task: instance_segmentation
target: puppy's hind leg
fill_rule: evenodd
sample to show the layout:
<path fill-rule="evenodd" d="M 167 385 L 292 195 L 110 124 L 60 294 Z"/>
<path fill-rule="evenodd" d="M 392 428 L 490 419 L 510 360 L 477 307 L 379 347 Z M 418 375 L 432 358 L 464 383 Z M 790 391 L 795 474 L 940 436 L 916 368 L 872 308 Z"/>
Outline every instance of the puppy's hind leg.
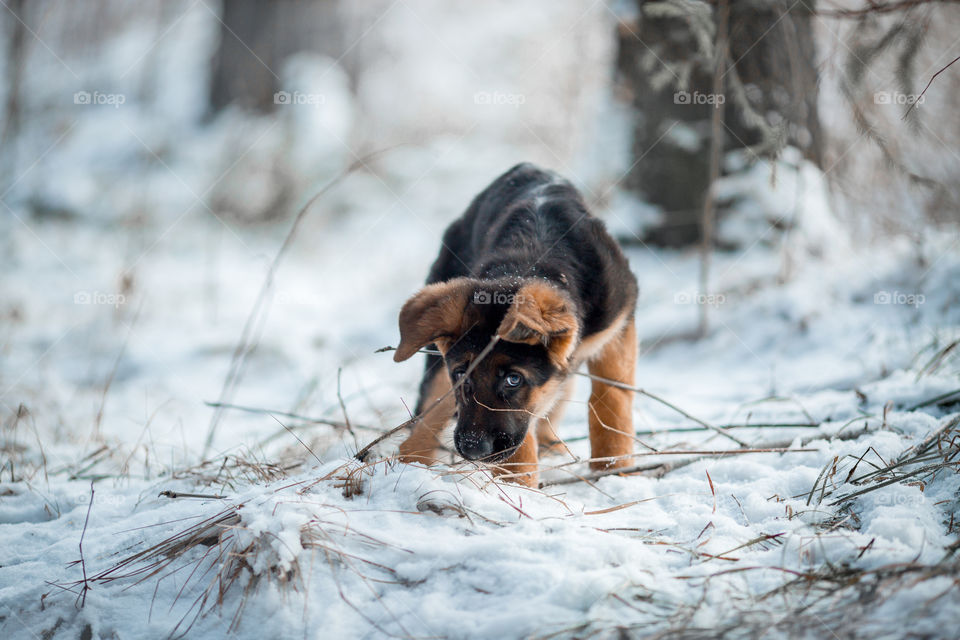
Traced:
<path fill-rule="evenodd" d="M 629 456 L 633 451 L 633 439 L 632 408 L 633 392 L 593 380 L 589 406 L 589 430 L 592 458 L 608 458 L 591 462 L 591 467 L 595 470 L 628 466 L 632 463 Z M 631 317 L 617 336 L 607 343 L 597 357 L 588 362 L 588 370 L 593 375 L 633 386 L 637 353 L 637 340 L 634 322 Z"/>
<path fill-rule="evenodd" d="M 437 462 L 440 455 L 441 443 L 439 439 L 440 434 L 450 421 L 456 410 L 454 395 L 450 394 L 438 404 L 427 412 L 414 427 L 412 433 L 399 447 L 399 460 L 406 463 L 418 462 L 429 465 Z M 421 396 L 417 408 L 418 412 L 428 409 L 451 389 L 451 382 L 446 369 L 440 362 L 439 366 L 429 367 L 422 388 Z"/>

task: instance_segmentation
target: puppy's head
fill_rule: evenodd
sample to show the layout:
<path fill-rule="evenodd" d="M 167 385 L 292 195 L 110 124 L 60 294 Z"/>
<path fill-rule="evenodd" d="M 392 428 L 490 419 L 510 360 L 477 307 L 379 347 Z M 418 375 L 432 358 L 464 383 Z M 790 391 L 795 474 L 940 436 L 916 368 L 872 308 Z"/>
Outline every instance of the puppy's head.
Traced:
<path fill-rule="evenodd" d="M 407 359 L 427 344 L 435 344 L 442 355 L 451 381 L 456 387 L 457 423 L 453 439 L 458 451 L 465 459 L 494 463 L 507 459 L 521 445 L 532 422 L 546 413 L 555 401 L 560 383 L 568 372 L 569 361 L 579 337 L 579 326 L 573 302 L 565 292 L 541 279 L 503 280 L 458 279 L 427 286 L 405 304 L 399 318 L 401 340 L 394 357 L 397 362 Z M 500 340 L 484 358 L 479 357 L 495 335 Z"/>

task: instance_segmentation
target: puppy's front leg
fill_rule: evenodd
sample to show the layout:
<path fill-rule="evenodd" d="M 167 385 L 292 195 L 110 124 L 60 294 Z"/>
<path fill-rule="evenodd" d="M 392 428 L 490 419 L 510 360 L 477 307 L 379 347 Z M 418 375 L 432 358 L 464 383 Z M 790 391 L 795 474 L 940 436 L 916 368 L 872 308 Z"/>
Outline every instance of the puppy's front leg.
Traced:
<path fill-rule="evenodd" d="M 538 443 L 535 429 L 531 426 L 520 446 L 513 455 L 504 462 L 494 468 L 494 476 L 503 476 L 505 480 L 535 488 L 539 487 L 538 458 Z"/>
<path fill-rule="evenodd" d="M 571 376 L 561 384 L 560 390 L 556 401 L 545 417 L 538 418 L 535 423 L 540 453 L 561 453 L 568 450 L 556 431 L 559 426 L 574 389 L 574 378 Z"/>
<path fill-rule="evenodd" d="M 437 462 L 441 445 L 439 435 L 451 420 L 456 410 L 454 395 L 450 394 L 435 407 L 426 413 L 415 426 L 410 436 L 399 447 L 399 461 L 406 463 L 418 462 L 429 465 Z M 428 386 L 427 392 L 421 400 L 420 407 L 429 408 L 451 389 L 449 376 L 444 368 L 440 368 L 434 375 Z"/>
<path fill-rule="evenodd" d="M 608 385 L 594 379 L 589 404 L 589 432 L 592 458 L 613 458 L 609 460 L 598 460 L 591 462 L 591 468 L 598 470 L 628 466 L 632 463 L 629 456 L 633 451 L 633 439 L 632 408 L 633 392 Z M 598 356 L 587 364 L 591 374 L 630 385 L 634 385 L 634 378 L 637 353 L 636 329 L 631 317 L 620 333 L 606 345 Z"/>

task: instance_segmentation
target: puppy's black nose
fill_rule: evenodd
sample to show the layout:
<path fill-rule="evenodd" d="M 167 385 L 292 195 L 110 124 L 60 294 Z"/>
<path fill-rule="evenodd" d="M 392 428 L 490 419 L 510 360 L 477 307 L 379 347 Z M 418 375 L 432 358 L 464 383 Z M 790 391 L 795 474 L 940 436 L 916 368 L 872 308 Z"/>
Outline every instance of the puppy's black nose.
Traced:
<path fill-rule="evenodd" d="M 456 439 L 456 447 L 461 456 L 468 460 L 481 460 L 487 458 L 493 454 L 493 444 L 489 438 L 484 438 L 477 435 L 464 435 Z"/>

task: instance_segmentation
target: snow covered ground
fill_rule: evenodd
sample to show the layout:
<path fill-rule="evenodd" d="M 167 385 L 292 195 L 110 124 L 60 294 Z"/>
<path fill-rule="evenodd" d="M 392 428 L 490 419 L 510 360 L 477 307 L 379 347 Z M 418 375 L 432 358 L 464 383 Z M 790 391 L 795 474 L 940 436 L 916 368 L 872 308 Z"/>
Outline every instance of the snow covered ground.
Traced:
<path fill-rule="evenodd" d="M 714 256 L 711 291 L 697 291 L 698 258 L 694 253 L 627 247 L 642 290 L 636 317 L 642 342 L 636 383 L 696 418 L 721 426 L 752 447 L 791 450 L 722 456 L 678 455 L 677 450 L 729 451 L 738 445 L 648 396 L 635 400 L 638 464 L 670 464 L 641 474 L 570 483 L 587 471 L 586 381 L 581 384 L 560 429 L 571 451 L 544 460 L 542 491 L 495 483 L 486 471 L 459 463 L 428 469 L 391 460 L 401 436 L 383 443 L 365 465 L 351 458 L 358 448 L 405 419 L 416 398 L 421 362 L 396 363 L 378 348 L 397 344 L 396 312 L 423 280 L 444 228 L 491 179 L 517 161 L 533 158 L 573 177 L 617 233 L 633 239 L 637 204 L 610 186 L 624 170 L 620 148 L 541 139 L 523 123 L 537 112 L 478 108 L 473 90 L 515 91 L 497 75 L 431 97 L 442 112 L 455 111 L 467 92 L 469 121 L 388 150 L 336 184 L 309 211 L 275 274 L 262 313 L 254 316 L 240 377 L 225 400 L 255 411 L 227 410 L 210 438 L 211 419 L 245 326 L 290 223 L 241 223 L 272 200 L 276 163 L 297 162 L 314 170 L 294 185 L 303 200 L 348 161 L 358 128 L 387 126 L 393 111 L 364 112 L 385 99 L 372 79 L 352 97 L 338 68 L 311 77 L 328 61 L 303 59 L 288 71 L 292 89 L 323 83 L 323 108 L 260 118 L 227 111 L 207 126 L 193 128 L 188 100 L 203 80 L 165 72 L 163 97 L 177 106 L 165 121 L 145 105 L 42 113 L 22 146 L 43 156 L 21 158 L 0 222 L 0 634 L 13 638 L 242 637 L 718 637 L 956 637 L 960 624 L 958 564 L 960 357 L 960 244 L 956 230 L 919 229 L 913 238 L 854 240 L 834 214 L 820 175 L 787 152 L 774 189 L 766 165 L 721 186 L 720 196 L 745 202 L 718 229 L 738 249 Z M 614 108 L 600 99 L 566 113 L 582 139 L 624 141 Z M 133 89 L 72 82 L 54 60 L 31 80 L 30 99 L 56 101 L 84 88 Z M 211 46 L 210 12 L 195 4 L 164 47 Z M 601 31 L 608 12 L 567 2 L 545 33 L 591 14 L 580 34 Z M 456 55 L 481 68 L 498 67 L 480 45 L 450 41 Z M 142 38 L 127 36 L 107 58 L 127 64 Z M 400 9 L 386 18 L 397 38 L 415 39 L 400 27 L 419 18 Z M 414 50 L 416 61 L 377 69 L 383 78 L 410 71 L 431 52 Z M 710 333 L 691 341 L 701 303 L 710 306 Z M 560 102 L 527 88 L 531 109 Z M 449 69 L 419 90 L 441 90 Z M 506 24 L 504 39 L 523 49 L 523 40 Z M 182 49 L 181 68 L 203 54 Z M 570 67 L 568 51 L 546 57 Z M 590 65 L 607 64 L 591 44 Z M 397 117 L 417 119 L 411 102 Z M 787 219 L 788 234 L 772 228 Z"/>
<path fill-rule="evenodd" d="M 198 466 L 211 411 L 203 402 L 217 399 L 229 359 L 279 236 L 221 229 L 215 221 L 158 239 L 141 262 L 123 300 L 112 299 L 131 232 L 64 221 L 14 228 L 17 253 L 5 263 L 3 393 L 4 482 L 0 498 L 0 623 L 6 634 L 22 635 L 127 637 L 133 628 L 155 637 L 190 628 L 190 637 L 220 636 L 230 629 L 241 637 L 378 637 L 520 637 L 614 635 L 621 627 L 643 634 L 672 630 L 696 636 L 724 629 L 736 635 L 847 634 L 852 627 L 863 637 L 900 636 L 906 631 L 948 637 L 957 627 L 960 601 L 953 574 L 921 580 L 860 577 L 880 590 L 876 602 L 857 610 L 858 589 L 824 596 L 815 576 L 841 570 L 875 570 L 905 563 L 934 567 L 955 541 L 960 478 L 951 467 L 898 482 L 835 506 L 830 502 L 859 488 L 848 481 L 893 459 L 957 416 L 957 396 L 916 409 L 911 408 L 959 388 L 957 359 L 935 354 L 960 336 L 960 265 L 955 236 L 931 234 L 925 247 L 893 243 L 803 263 L 783 285 L 757 274 L 777 273 L 783 251 L 762 246 L 717 258 L 711 336 L 698 342 L 682 338 L 695 324 L 696 256 L 633 248 L 630 260 L 643 286 L 637 321 L 644 340 L 637 383 L 714 424 L 806 423 L 814 426 L 733 429 L 737 436 L 758 449 L 771 442 L 804 451 L 704 459 L 666 473 L 550 486 L 538 491 L 493 483 L 484 471 L 460 466 L 426 469 L 390 461 L 395 440 L 378 449 L 383 457 L 363 466 L 349 456 L 379 430 L 402 422 L 414 400 L 420 363 L 397 365 L 374 349 L 396 342 L 395 311 L 423 277 L 444 221 L 439 213 L 385 212 L 373 177 L 356 174 L 330 197 L 370 203 L 344 221 L 316 219 L 277 273 L 271 309 L 232 402 L 342 421 L 336 379 L 356 435 L 276 414 L 228 412 L 218 430 L 211 461 Z M 657 402 L 638 397 L 636 413 L 643 463 L 677 460 L 645 449 L 728 449 L 737 445 L 708 431 L 665 431 L 696 424 Z M 562 430 L 572 454 L 545 460 L 547 482 L 586 472 L 571 456 L 587 456 L 584 387 L 573 401 Z M 227 527 L 216 544 L 192 542 L 168 556 L 149 550 L 222 514 Z M 224 497 L 170 499 L 162 491 Z M 828 437 L 866 429 L 871 432 L 849 440 Z"/>

